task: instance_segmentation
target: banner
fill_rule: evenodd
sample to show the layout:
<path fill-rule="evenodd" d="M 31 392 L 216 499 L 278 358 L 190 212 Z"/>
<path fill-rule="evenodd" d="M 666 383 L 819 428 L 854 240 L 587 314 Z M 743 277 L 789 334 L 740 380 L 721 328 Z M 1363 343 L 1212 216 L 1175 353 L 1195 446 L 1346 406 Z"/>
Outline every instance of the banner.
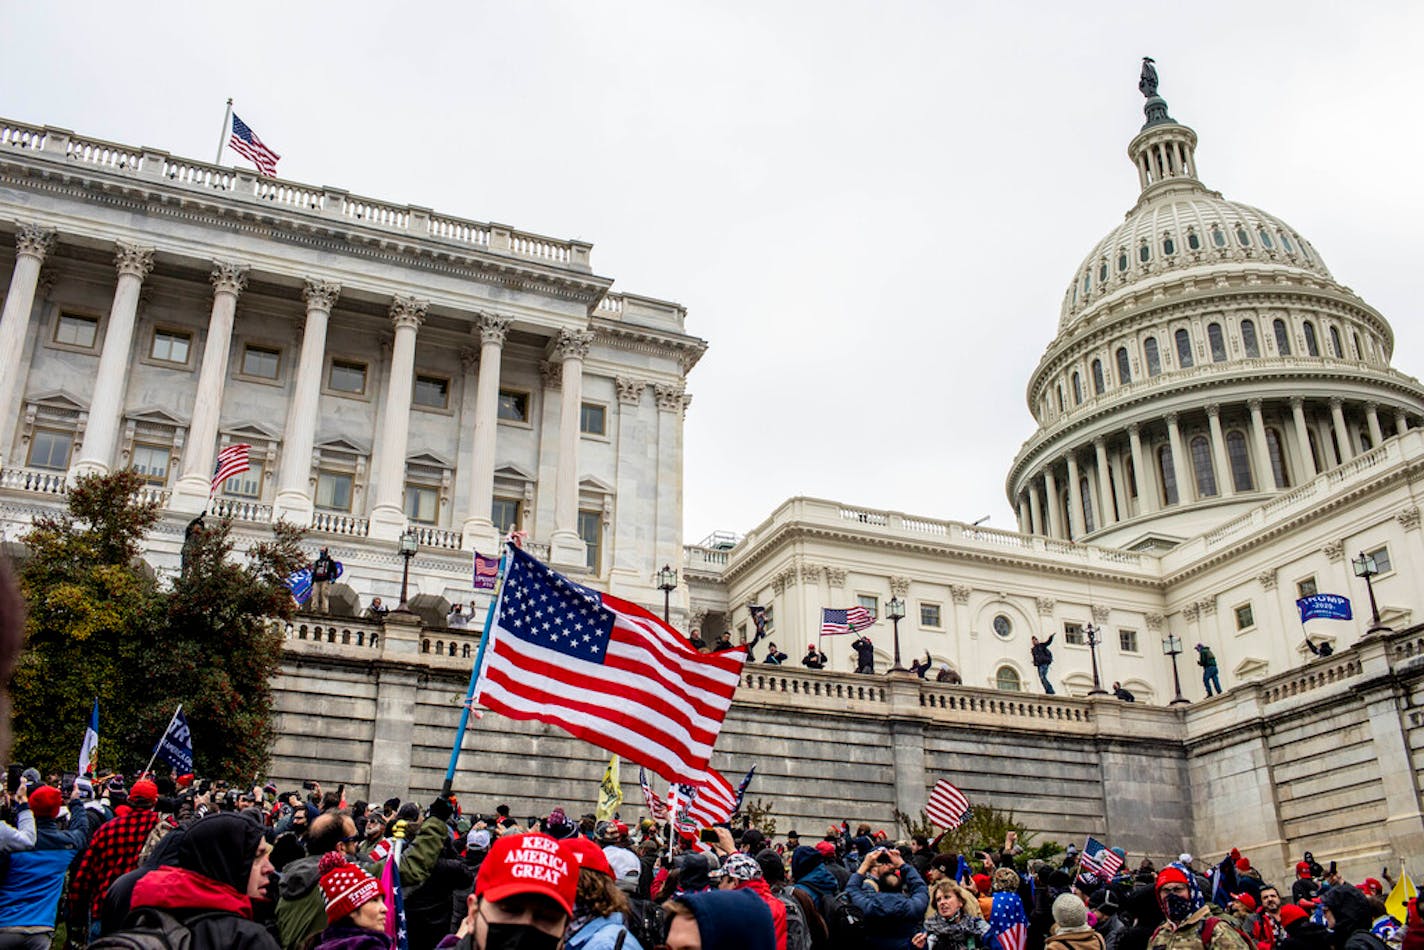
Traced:
<path fill-rule="evenodd" d="M 619 759 L 618 755 L 612 755 L 607 766 L 600 785 L 599 795 L 595 813 L 597 821 L 606 821 L 611 819 L 623 800 L 619 775 Z"/>
<path fill-rule="evenodd" d="M 486 558 L 475 552 L 472 585 L 474 590 L 495 591 L 498 574 L 499 558 Z"/>
<path fill-rule="evenodd" d="M 89 722 L 82 742 L 78 765 L 78 777 L 92 776 L 97 774 L 97 754 L 99 739 L 99 705 L 96 697 L 93 705 Z"/>
<path fill-rule="evenodd" d="M 193 754 L 191 736 L 186 717 L 180 709 L 175 715 L 168 729 L 160 740 L 153 756 L 168 763 L 181 775 L 193 773 Z"/>
<path fill-rule="evenodd" d="M 1319 593 L 1296 600 L 1302 623 L 1314 619 L 1352 620 L 1352 611 L 1349 599 L 1341 595 Z"/>

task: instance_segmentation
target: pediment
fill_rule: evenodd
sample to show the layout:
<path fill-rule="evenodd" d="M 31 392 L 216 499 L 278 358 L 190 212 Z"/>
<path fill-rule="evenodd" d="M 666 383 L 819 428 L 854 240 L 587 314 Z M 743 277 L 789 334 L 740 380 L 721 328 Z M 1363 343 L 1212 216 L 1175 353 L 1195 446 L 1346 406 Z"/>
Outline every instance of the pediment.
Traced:
<path fill-rule="evenodd" d="M 280 439 L 280 431 L 266 424 L 252 421 L 243 421 L 225 427 L 221 430 L 222 434 L 238 439 L 255 439 L 267 441 L 276 441 Z"/>
<path fill-rule="evenodd" d="M 495 472 L 495 477 L 509 480 L 531 482 L 535 481 L 534 477 L 531 473 L 512 463 L 508 463 L 498 467 Z"/>
<path fill-rule="evenodd" d="M 453 461 L 448 457 L 426 449 L 418 453 L 408 454 L 407 459 L 407 464 L 422 465 L 436 468 L 449 469 L 454 468 Z"/>
<path fill-rule="evenodd" d="M 344 436 L 338 436 L 316 441 L 315 449 L 321 450 L 359 455 L 369 455 L 370 447 L 368 443 L 364 443 L 356 439 Z"/>
<path fill-rule="evenodd" d="M 1268 676 L 1269 664 L 1267 660 L 1257 657 L 1245 657 L 1233 668 L 1233 673 L 1236 679 L 1244 681 L 1249 680 L 1258 680 Z"/>
<path fill-rule="evenodd" d="M 129 413 L 127 418 L 136 423 L 145 423 L 158 426 L 183 427 L 188 424 L 188 420 L 179 417 L 161 407 L 151 406 Z"/>
<path fill-rule="evenodd" d="M 26 401 L 32 404 L 70 411 L 83 411 L 87 410 L 87 404 L 79 400 L 66 390 L 57 389 L 45 391 L 28 396 Z"/>
<path fill-rule="evenodd" d="M 580 490 L 593 492 L 603 494 L 614 494 L 615 490 L 613 486 L 602 480 L 592 476 L 586 476 L 578 482 Z"/>

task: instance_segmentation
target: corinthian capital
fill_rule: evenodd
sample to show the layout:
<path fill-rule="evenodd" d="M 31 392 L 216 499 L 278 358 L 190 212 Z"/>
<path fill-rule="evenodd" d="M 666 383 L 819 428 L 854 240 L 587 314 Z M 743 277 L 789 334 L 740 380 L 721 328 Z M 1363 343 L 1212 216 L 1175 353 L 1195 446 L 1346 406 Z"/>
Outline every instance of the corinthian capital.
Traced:
<path fill-rule="evenodd" d="M 428 305 L 428 301 L 397 295 L 393 299 L 389 313 L 393 324 L 397 329 L 408 327 L 414 329 L 419 327 L 423 321 Z"/>
<path fill-rule="evenodd" d="M 479 318 L 478 325 L 478 330 L 481 343 L 503 346 L 507 337 L 512 318 L 489 313 L 482 313 Z"/>
<path fill-rule="evenodd" d="M 635 405 L 640 402 L 642 395 L 648 384 L 645 380 L 629 377 L 615 377 L 615 384 L 619 401 L 624 404 Z"/>
<path fill-rule="evenodd" d="M 657 405 L 659 409 L 667 411 L 682 411 L 684 407 L 683 397 L 685 393 L 683 385 L 655 384 L 654 388 Z"/>
<path fill-rule="evenodd" d="M 134 276 L 142 280 L 152 271 L 154 249 L 119 241 L 116 245 L 115 260 L 116 268 L 119 274 Z"/>
<path fill-rule="evenodd" d="M 45 228 L 35 223 L 28 222 L 19 224 L 16 236 L 16 254 L 32 256 L 42 261 L 52 249 L 56 238 L 56 232 L 52 229 Z"/>
<path fill-rule="evenodd" d="M 245 287 L 248 271 L 248 267 L 236 263 L 215 261 L 213 269 L 210 276 L 215 292 L 220 293 L 226 292 L 236 295 L 241 293 Z"/>
<path fill-rule="evenodd" d="M 552 353 L 558 360 L 581 359 L 586 358 L 594 338 L 593 331 L 575 331 L 565 330 L 560 332 L 552 347 Z"/>
<path fill-rule="evenodd" d="M 309 310 L 311 309 L 329 311 L 333 308 L 339 296 L 341 288 L 338 283 L 306 279 L 302 293 L 303 298 Z"/>

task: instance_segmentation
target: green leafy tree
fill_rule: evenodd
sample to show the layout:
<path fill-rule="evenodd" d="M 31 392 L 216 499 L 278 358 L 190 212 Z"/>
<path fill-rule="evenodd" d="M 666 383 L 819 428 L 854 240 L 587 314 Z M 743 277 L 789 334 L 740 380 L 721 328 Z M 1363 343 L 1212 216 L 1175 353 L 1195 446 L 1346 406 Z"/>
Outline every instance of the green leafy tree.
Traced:
<path fill-rule="evenodd" d="M 741 812 L 742 817 L 747 821 L 747 827 L 756 828 L 769 838 L 776 834 L 777 820 L 774 816 L 774 802 L 757 799 L 749 802 L 744 802 Z"/>
<path fill-rule="evenodd" d="M 1049 855 L 1061 852 L 1059 846 L 1051 841 L 1036 846 L 1032 843 L 1035 836 L 1011 811 L 998 809 L 988 804 L 971 804 L 970 817 L 957 828 L 945 832 L 939 842 L 938 851 L 962 854 L 972 864 L 976 864 L 975 855 L 979 850 L 997 854 L 1010 831 L 1017 833 L 1017 843 L 1025 849 L 1020 858 L 1043 857 L 1046 848 Z M 908 815 L 896 809 L 894 817 L 906 836 L 919 834 L 934 840 L 942 829 L 933 824 L 924 808 L 916 815 Z"/>

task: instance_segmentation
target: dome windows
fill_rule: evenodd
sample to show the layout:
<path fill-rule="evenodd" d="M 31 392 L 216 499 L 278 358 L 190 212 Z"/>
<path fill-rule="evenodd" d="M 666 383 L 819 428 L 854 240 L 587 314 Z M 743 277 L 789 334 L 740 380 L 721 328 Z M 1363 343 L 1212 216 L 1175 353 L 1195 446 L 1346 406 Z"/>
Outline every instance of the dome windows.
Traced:
<path fill-rule="evenodd" d="M 1096 530 L 1096 526 L 1090 486 L 1087 478 L 1080 478 L 1080 495 L 1082 502 L 1082 509 L 1085 533 L 1091 533 Z"/>
<path fill-rule="evenodd" d="M 1249 358 L 1259 358 L 1260 353 L 1255 324 L 1251 319 L 1242 319 L 1240 329 L 1245 355 Z"/>
<path fill-rule="evenodd" d="M 1283 319 L 1278 318 L 1273 321 L 1273 330 L 1278 354 L 1282 356 L 1291 356 L 1290 336 L 1288 329 Z"/>
<path fill-rule="evenodd" d="M 1254 490 L 1245 435 L 1239 429 L 1226 433 L 1226 444 L 1233 486 L 1237 492 L 1249 492 Z"/>
<path fill-rule="evenodd" d="M 1075 371 L 1071 377 L 1071 382 L 1074 400 L 1074 405 L 1081 405 L 1083 396 L 1081 381 L 1079 373 Z"/>
<path fill-rule="evenodd" d="M 1107 260 L 1103 259 L 1100 263 L 1099 272 L 1099 284 L 1106 284 L 1109 274 L 1109 266 Z"/>
<path fill-rule="evenodd" d="M 1236 228 L 1235 232 L 1239 245 L 1244 248 L 1250 246 L 1250 238 L 1248 233 L 1243 225 L 1238 224 Z"/>
<path fill-rule="evenodd" d="M 1338 328 L 1333 325 L 1329 327 L 1329 335 L 1333 357 L 1338 358 L 1344 358 L 1344 353 L 1341 336 Z"/>
<path fill-rule="evenodd" d="M 1119 347 L 1115 354 L 1119 384 L 1124 385 L 1131 382 L 1130 362 L 1128 352 L 1125 347 Z"/>
<path fill-rule="evenodd" d="M 1190 451 L 1197 491 L 1199 497 L 1215 497 L 1218 492 L 1214 471 L 1212 467 L 1210 446 L 1207 439 L 1203 436 L 1198 435 L 1191 440 Z"/>
<path fill-rule="evenodd" d="M 1155 377 L 1161 374 L 1161 362 L 1158 344 L 1155 337 L 1149 336 L 1144 340 L 1144 347 L 1148 376 Z"/>
<path fill-rule="evenodd" d="M 1278 489 L 1288 488 L 1290 484 L 1288 470 L 1286 466 L 1282 440 L 1279 432 L 1274 428 L 1266 428 L 1266 441 L 1275 484 Z"/>
<path fill-rule="evenodd" d="M 1307 353 L 1310 357 L 1319 357 L 1320 353 L 1315 325 L 1310 321 L 1303 322 L 1303 329 Z"/>
<path fill-rule="evenodd" d="M 1364 360 L 1364 351 L 1361 345 L 1360 337 L 1357 332 L 1353 331 L 1351 333 L 1353 341 L 1355 358 L 1359 360 Z"/>
<path fill-rule="evenodd" d="M 1151 258 L 1151 247 L 1148 242 L 1143 241 L 1140 246 L 1138 252 L 1139 261 L 1144 264 L 1149 262 Z"/>
<path fill-rule="evenodd" d="M 1174 240 L 1170 234 L 1165 234 L 1162 240 L 1162 251 L 1164 255 L 1169 257 L 1174 255 L 1176 249 Z"/>
<path fill-rule="evenodd" d="M 1102 395 L 1105 390 L 1105 381 L 1102 363 L 1100 359 L 1094 359 L 1091 364 L 1091 369 L 1094 392 L 1095 395 Z"/>
<path fill-rule="evenodd" d="M 1082 291 L 1084 296 L 1088 295 L 1091 289 L 1091 273 L 1084 273 L 1082 283 Z"/>
<path fill-rule="evenodd" d="M 1288 253 L 1293 254 L 1296 252 L 1288 235 L 1283 232 L 1279 235 L 1283 249 Z"/>
<path fill-rule="evenodd" d="M 1119 250 L 1117 262 L 1117 269 L 1119 273 L 1127 271 L 1128 265 L 1128 255 L 1125 248 L 1120 248 Z"/>
<path fill-rule="evenodd" d="M 1208 339 L 1212 362 L 1221 362 L 1226 360 L 1227 356 L 1223 332 L 1219 323 L 1214 322 L 1208 325 Z"/>
<path fill-rule="evenodd" d="M 1213 245 L 1218 248 L 1225 248 L 1227 244 L 1226 236 L 1219 226 L 1213 225 L 1211 229 L 1211 237 Z"/>
<path fill-rule="evenodd" d="M 1178 503 L 1179 497 L 1174 461 L 1171 446 L 1164 443 L 1157 452 L 1159 481 L 1162 491 L 1162 500 L 1164 505 L 1174 505 Z"/>
<path fill-rule="evenodd" d="M 1196 233 L 1195 229 L 1189 229 L 1187 236 L 1187 242 L 1189 250 L 1196 251 L 1200 250 L 1202 246 L 1200 236 Z"/>
<path fill-rule="evenodd" d="M 1175 332 L 1175 340 L 1178 366 L 1183 369 L 1192 367 L 1194 365 L 1190 335 L 1184 327 Z"/>
<path fill-rule="evenodd" d="M 1272 239 L 1269 232 L 1266 228 L 1261 227 L 1258 232 L 1262 246 L 1267 249 L 1272 249 L 1274 246 Z"/>

